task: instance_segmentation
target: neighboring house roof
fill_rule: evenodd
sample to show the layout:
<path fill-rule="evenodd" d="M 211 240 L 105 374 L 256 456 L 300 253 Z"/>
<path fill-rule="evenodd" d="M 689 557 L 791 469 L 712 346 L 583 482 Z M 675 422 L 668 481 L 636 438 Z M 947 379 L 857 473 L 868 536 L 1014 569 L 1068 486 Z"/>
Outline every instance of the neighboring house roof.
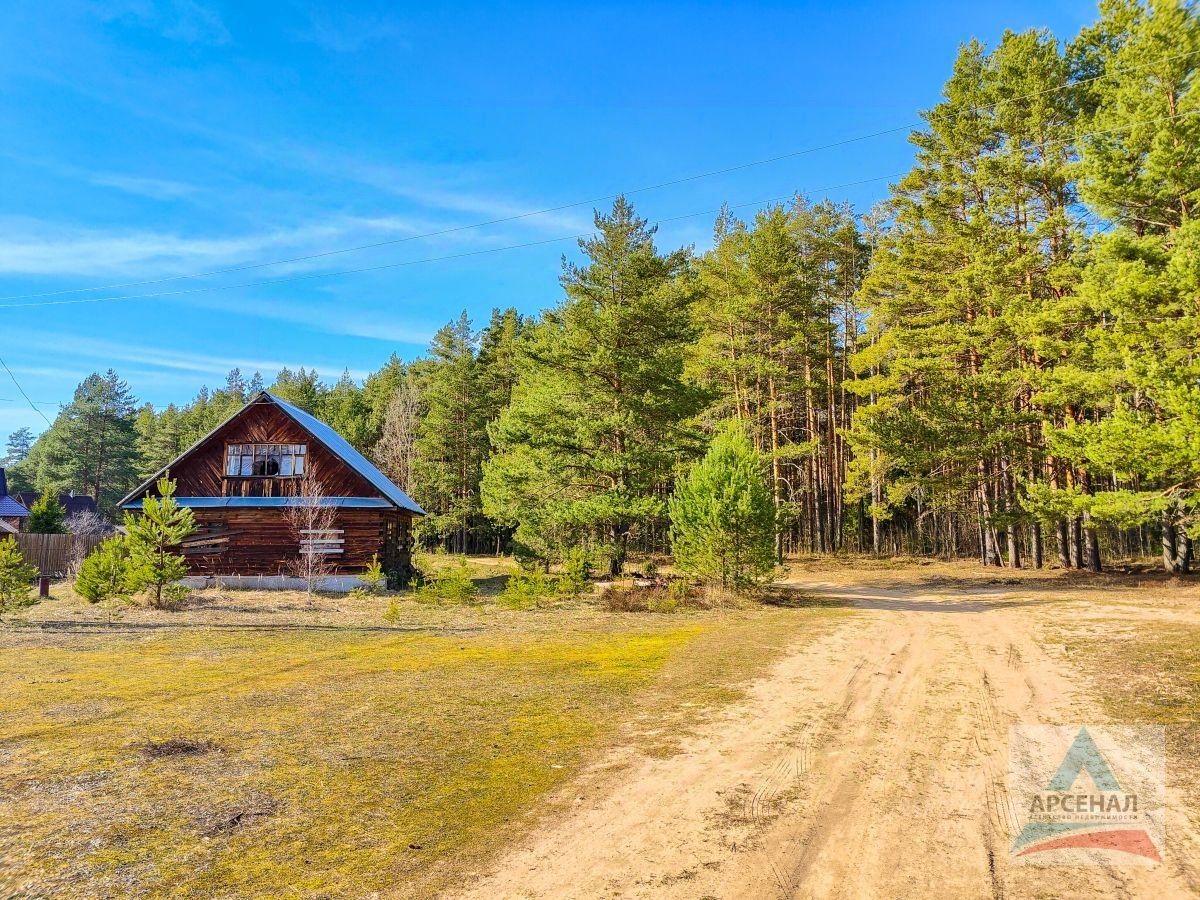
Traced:
<path fill-rule="evenodd" d="M 0 516 L 11 518 L 24 518 L 30 515 L 29 510 L 16 499 L 10 496 L 0 497 Z"/>
<path fill-rule="evenodd" d="M 364 478 L 387 498 L 383 505 L 390 504 L 418 515 L 426 515 L 425 511 L 330 426 L 306 412 L 266 391 L 262 391 L 249 400 L 244 406 L 123 498 L 118 505 L 122 508 L 140 508 L 141 500 L 135 500 L 166 472 L 186 458 L 250 406 L 264 400 L 271 402 L 295 421 L 343 462 Z M 286 506 L 288 498 L 190 498 L 194 500 L 211 500 L 222 501 L 212 505 L 235 506 Z M 377 498 L 325 498 L 335 506 L 366 505 L 365 501 Z M 179 497 L 180 504 L 188 498 Z M 337 501 L 357 501 L 357 504 Z"/>
<path fill-rule="evenodd" d="M 80 512 L 97 512 L 97 504 L 92 497 L 84 495 L 73 495 L 65 493 L 58 496 L 58 502 L 64 508 L 67 519 Z M 33 491 L 26 491 L 16 494 L 15 498 L 29 509 L 41 496 Z"/>

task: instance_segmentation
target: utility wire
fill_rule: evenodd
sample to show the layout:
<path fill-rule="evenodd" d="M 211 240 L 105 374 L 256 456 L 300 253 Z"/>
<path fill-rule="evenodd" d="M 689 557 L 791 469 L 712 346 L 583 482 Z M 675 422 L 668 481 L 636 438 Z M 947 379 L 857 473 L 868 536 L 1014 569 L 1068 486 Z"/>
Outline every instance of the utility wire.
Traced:
<path fill-rule="evenodd" d="M 8 374 L 22 396 L 30 406 L 46 423 L 48 427 L 52 425 L 51 421 L 33 401 L 29 397 L 6 362 L 0 357 L 0 364 Z"/>
<path fill-rule="evenodd" d="M 581 239 L 591 235 L 587 232 L 497 247 L 482 249 L 435 257 L 429 257 L 351 269 L 299 274 L 232 284 L 210 286 L 128 295 L 76 298 L 12 304 L 0 304 L 0 309 L 34 308 L 167 297 L 272 285 L 337 276 L 366 273 L 427 263 L 454 260 Z M 657 225 L 702 216 L 719 214 L 723 209 L 735 209 L 750 206 L 759 206 L 786 201 L 795 198 L 795 193 L 784 196 L 745 202 L 656 220 Z M 817 190 L 822 192 L 900 177 L 903 173 L 896 173 L 829 186 Z"/>
<path fill-rule="evenodd" d="M 78 293 L 123 289 L 190 279 L 196 279 L 287 264 L 311 261 L 332 256 L 405 243 L 565 211 L 579 207 L 612 200 L 621 195 L 628 196 L 657 190 L 842 147 L 899 132 L 922 127 L 923 123 L 909 123 L 761 159 L 673 179 L 620 192 L 545 208 L 427 232 L 299 256 L 151 279 L 47 292 L 4 296 L 0 301 L 32 299 Z M 988 110 L 994 110 L 1003 104 L 1031 99 L 1148 67 L 1142 66 L 1118 71 L 1111 71 L 1076 81 L 1071 81 L 1030 93 L 1001 99 L 995 103 L 960 111 L 963 114 L 976 114 Z M 1164 62 L 1200 54 L 1199 49 L 1165 57 Z"/>
<path fill-rule="evenodd" d="M 434 257 L 428 257 L 350 269 L 297 274 L 230 284 L 197 287 L 137 294 L 36 301 L 19 303 L 0 303 L 0 309 L 38 308 L 43 307 L 170 297 L 256 287 L 387 270 L 428 263 L 454 260 L 587 238 L 588 232 Z M 659 224 L 719 213 L 726 208 L 732 209 L 787 201 L 797 195 L 793 193 L 786 196 L 753 201 L 659 219 Z M 885 180 L 903 177 L 906 173 L 894 173 L 813 189 L 808 193 L 820 193 Z M 1117 128 L 1094 131 L 1047 143 L 1044 147 L 1072 144 L 1084 138 L 1125 131 L 1135 126 L 1122 126 Z M 1168 121 L 1199 114 L 1199 109 L 1158 117 L 1149 121 Z"/>

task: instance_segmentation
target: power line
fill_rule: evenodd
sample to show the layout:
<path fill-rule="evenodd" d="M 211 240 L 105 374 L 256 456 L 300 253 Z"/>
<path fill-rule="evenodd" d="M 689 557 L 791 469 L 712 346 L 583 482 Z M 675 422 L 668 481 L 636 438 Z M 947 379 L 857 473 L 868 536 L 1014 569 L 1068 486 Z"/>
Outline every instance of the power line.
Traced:
<path fill-rule="evenodd" d="M 590 236 L 588 232 L 441 256 L 416 259 L 351 269 L 299 274 L 232 284 L 143 293 L 144 294 L 78 298 L 0 305 L 0 309 L 37 308 L 61 305 L 71 305 L 168 297 L 272 285 L 314 279 L 372 272 L 428 263 L 454 260 L 581 239 Z M 736 209 L 749 206 L 759 206 L 786 201 L 795 198 L 795 193 L 784 196 L 752 201 L 670 217 L 658 219 L 657 224 L 673 222 L 702 216 L 719 214 L 724 209 Z M 904 173 L 894 173 L 816 189 L 821 192 L 901 177 Z"/>
<path fill-rule="evenodd" d="M 5 370 L 22 396 L 30 406 L 46 423 L 48 427 L 52 426 L 51 421 L 33 401 L 29 397 L 6 362 L 0 357 L 0 364 Z"/>
<path fill-rule="evenodd" d="M 180 296 L 256 287 L 387 270 L 428 263 L 454 260 L 545 245 L 588 237 L 587 232 L 433 257 L 428 257 L 356 268 L 290 275 L 230 284 L 150 292 L 140 294 L 91 297 L 8 304 L 0 303 L 0 310 L 121 301 Z M 724 208 L 738 208 L 786 201 L 795 197 L 794 193 L 789 195 L 742 203 L 657 220 L 659 224 L 719 213 Z M 820 193 L 885 180 L 903 177 L 907 173 L 893 173 L 810 190 L 809 193 Z M 1132 126 L 1122 126 L 1117 128 L 1093 131 L 1046 143 L 1043 148 L 1072 144 L 1086 138 L 1129 130 Z M 1168 121 L 1199 114 L 1199 109 L 1158 117 L 1147 121 Z"/>
<path fill-rule="evenodd" d="M 42 406 L 58 406 L 60 402 L 54 401 L 32 401 L 36 404 Z M 0 402 L 11 403 L 19 403 L 24 401 L 11 398 L 6 398 L 0 397 Z"/>
<path fill-rule="evenodd" d="M 427 232 L 299 256 L 151 279 L 71 289 L 0 297 L 0 301 L 32 299 L 78 293 L 113 290 L 208 277 L 281 265 L 311 261 L 337 255 L 373 249 L 536 217 L 612 200 L 619 196 L 644 193 L 770 164 L 922 127 L 923 123 L 909 123 L 765 158 L 686 176 L 615 193 L 545 208 Z M 1087 78 L 1000 100 L 994 103 L 963 110 L 959 114 L 975 114 L 988 110 L 994 110 L 1002 105 L 1038 97 L 1146 68 L 1134 66 L 1128 69 L 1106 72 Z M 1175 60 L 1200 54 L 1199 49 L 1165 57 L 1163 61 Z"/>

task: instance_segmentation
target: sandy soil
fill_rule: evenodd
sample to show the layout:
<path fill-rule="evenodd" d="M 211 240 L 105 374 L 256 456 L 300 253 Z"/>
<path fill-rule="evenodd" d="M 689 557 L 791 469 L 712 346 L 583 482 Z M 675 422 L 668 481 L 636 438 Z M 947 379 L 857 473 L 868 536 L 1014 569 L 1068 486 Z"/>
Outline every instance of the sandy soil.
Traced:
<path fill-rule="evenodd" d="M 1152 868 L 1122 863 L 1054 868 L 1010 865 L 1008 850 L 1019 824 L 1006 788 L 1008 726 L 1013 723 L 1105 722 L 1086 686 L 1037 642 L 1038 624 L 1089 605 L 1087 600 L 1016 594 L 1011 586 L 914 583 L 891 589 L 807 581 L 795 588 L 858 607 L 859 613 L 818 642 L 787 656 L 738 704 L 725 710 L 701 736 L 686 741 L 682 753 L 662 759 L 619 754 L 572 787 L 570 811 L 513 848 L 462 897 L 795 897 L 799 898 L 1156 897 L 1200 896 L 1200 842 L 1177 794 L 1169 792 L 1166 861 Z"/>

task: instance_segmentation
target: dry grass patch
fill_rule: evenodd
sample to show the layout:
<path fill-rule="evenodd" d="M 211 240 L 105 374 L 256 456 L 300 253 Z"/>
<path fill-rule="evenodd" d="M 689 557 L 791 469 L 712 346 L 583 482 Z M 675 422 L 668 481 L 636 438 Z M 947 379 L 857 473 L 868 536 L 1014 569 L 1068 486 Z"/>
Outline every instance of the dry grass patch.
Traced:
<path fill-rule="evenodd" d="M 254 628 L 212 628 L 211 604 L 168 614 L 171 627 L 145 612 L 150 629 L 4 629 L 0 635 L 0 886 L 1 895 L 362 896 L 375 891 L 425 897 L 465 875 L 547 808 L 546 799 L 615 741 L 663 753 L 796 639 L 817 634 L 843 611 L 752 609 L 728 613 L 686 612 L 670 617 L 607 614 L 590 608 L 519 613 L 491 606 L 447 610 L 406 603 L 414 633 L 358 625 L 355 611 L 324 606 L 330 629 L 262 628 L 262 613 L 231 609 L 226 616 L 253 618 Z M 293 610 L 275 614 L 284 626 L 309 614 Z M 292 602 L 274 593 L 275 609 Z M 327 604 L 358 602 L 326 597 Z"/>
<path fill-rule="evenodd" d="M 1156 724 L 1165 725 L 1168 777 L 1183 788 L 1184 800 L 1192 816 L 1200 821 L 1200 763 L 1195 754 L 1200 744 L 1200 624 L 1150 618 L 1115 620 L 1107 617 L 1078 619 L 1048 627 L 1049 645 L 1085 676 L 1106 713 L 1116 722 L 1130 724 Z"/>

